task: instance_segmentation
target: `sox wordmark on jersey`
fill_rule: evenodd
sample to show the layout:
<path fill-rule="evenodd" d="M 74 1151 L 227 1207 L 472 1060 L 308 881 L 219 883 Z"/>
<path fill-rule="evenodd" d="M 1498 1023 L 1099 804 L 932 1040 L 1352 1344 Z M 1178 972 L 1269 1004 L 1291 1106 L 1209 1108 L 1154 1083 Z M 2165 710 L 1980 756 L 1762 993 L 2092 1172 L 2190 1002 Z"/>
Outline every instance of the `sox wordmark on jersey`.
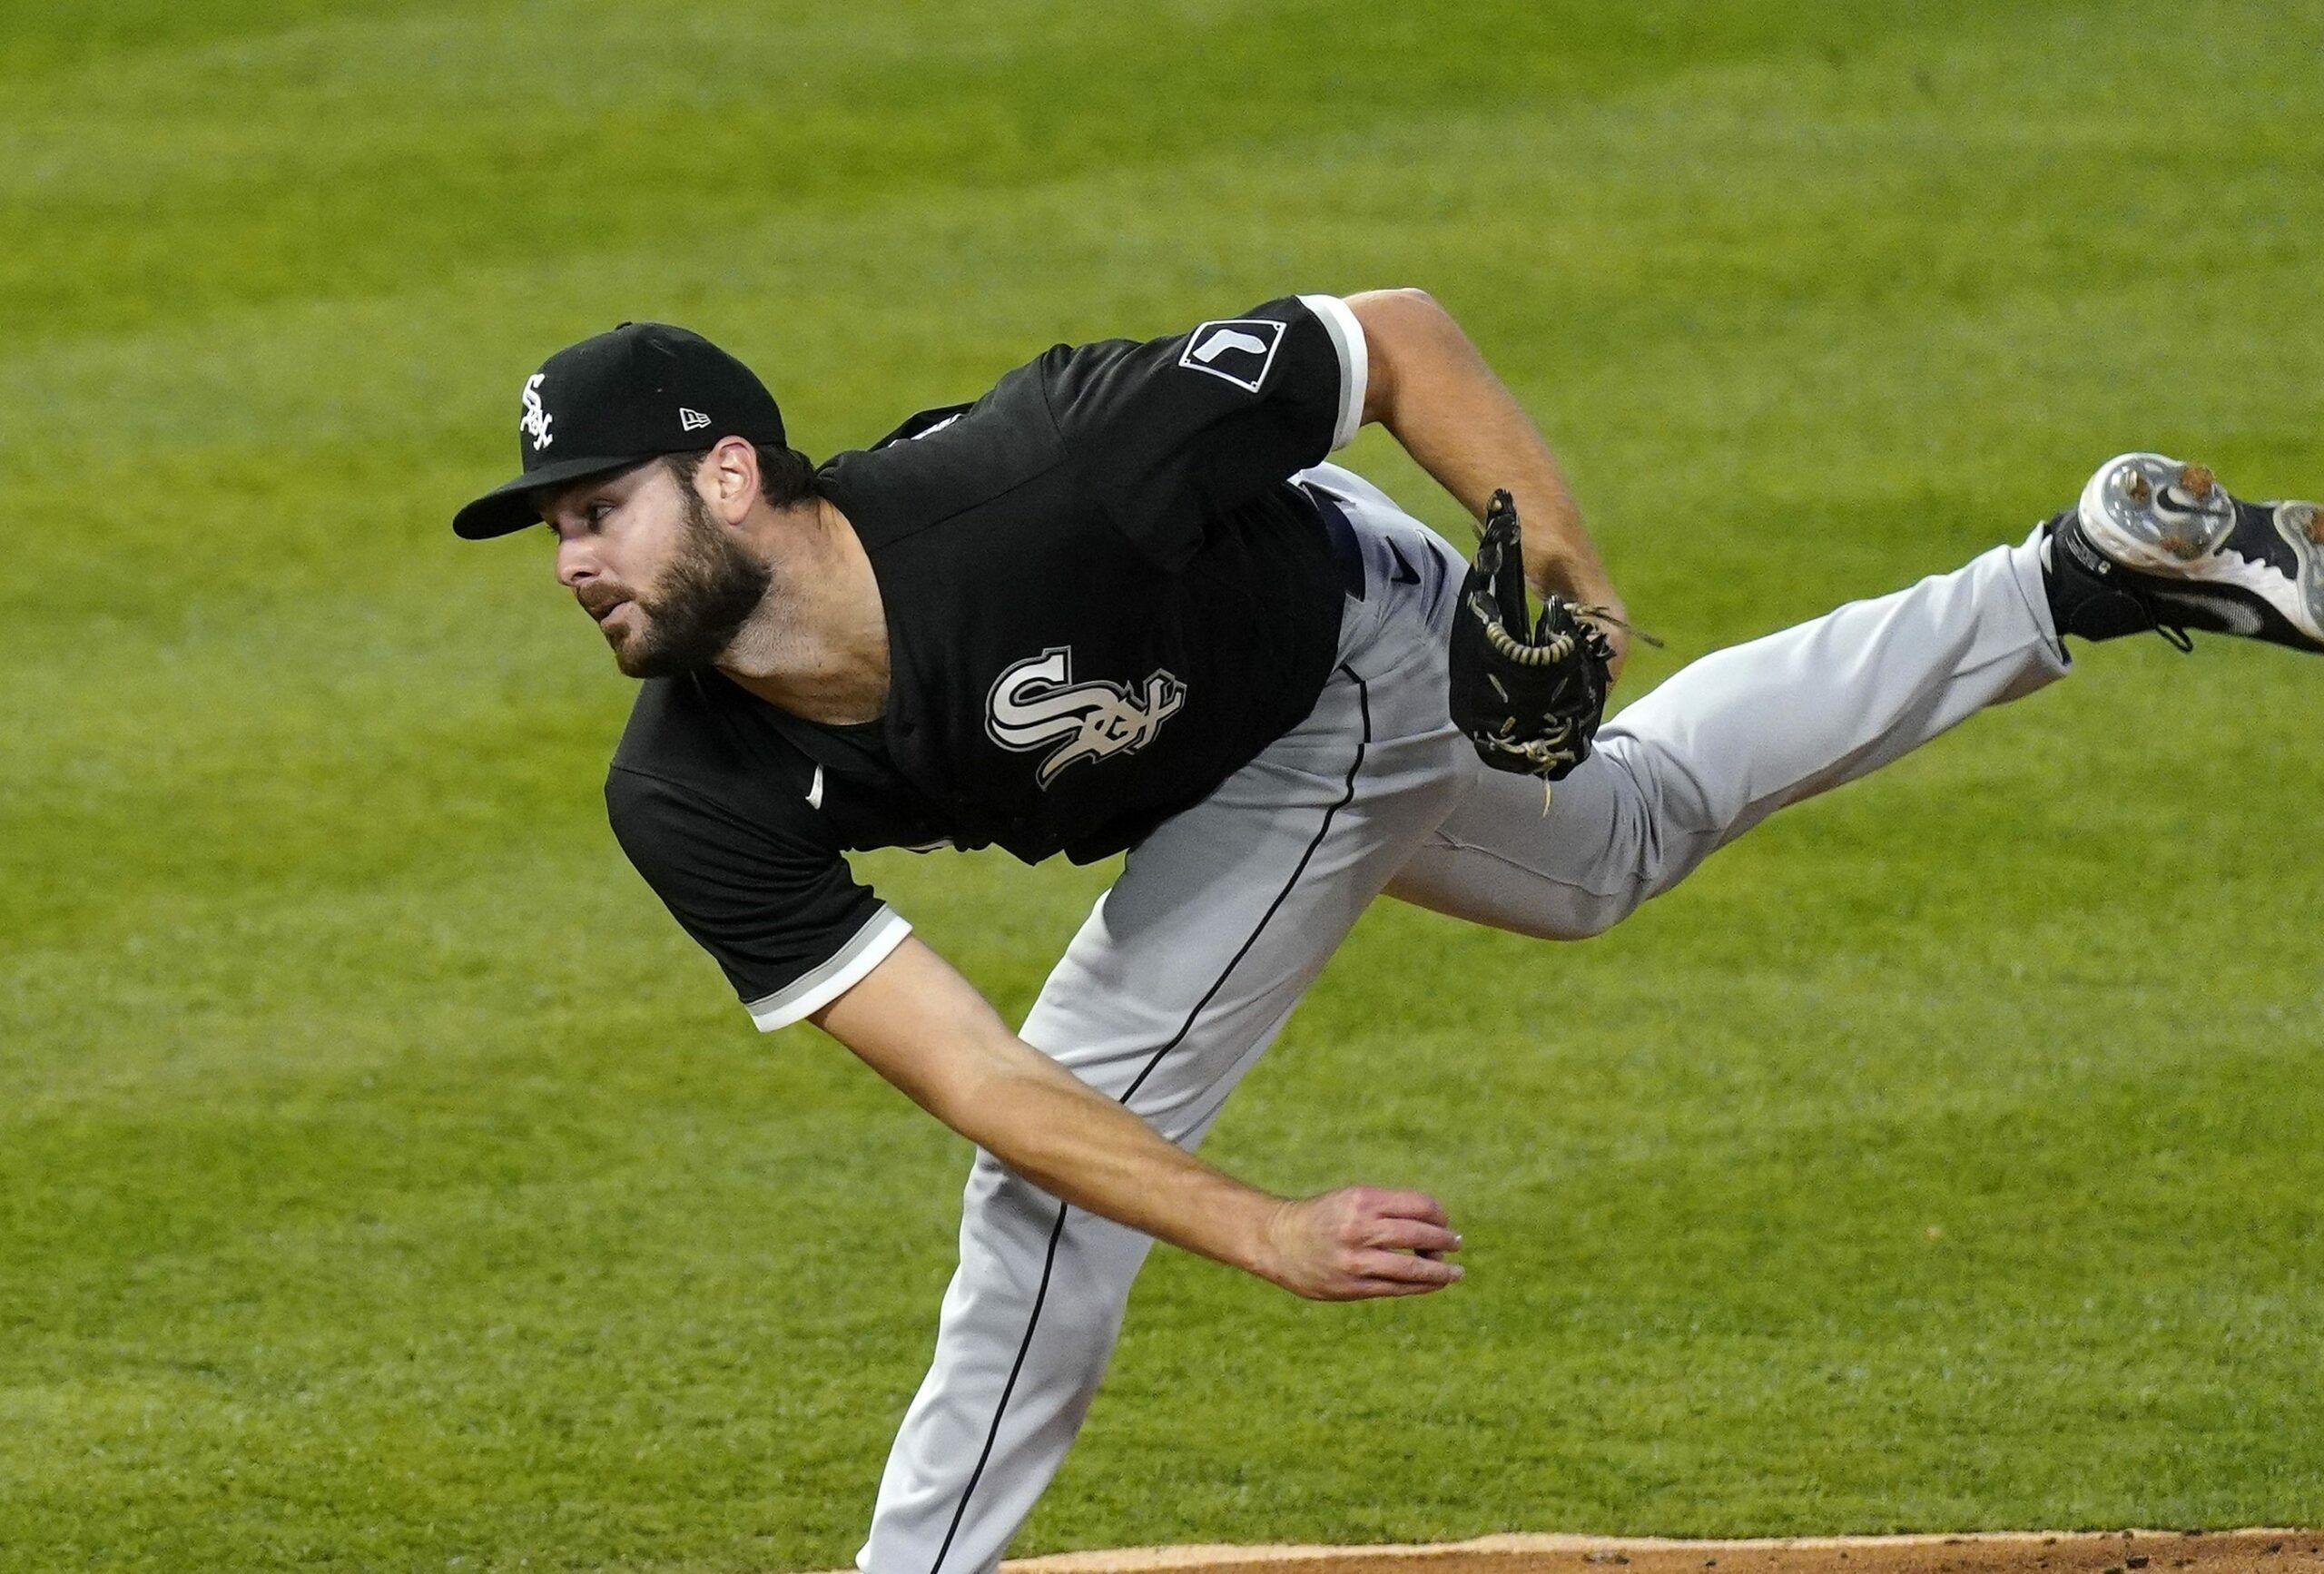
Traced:
<path fill-rule="evenodd" d="M 2138 507 L 2098 520 L 2091 502 L 1948 573 L 1694 663 L 1618 713 L 1543 812 L 1535 782 L 1486 770 L 1447 718 L 1445 652 L 1464 558 L 1329 453 L 1376 419 L 1472 512 L 1506 483 L 1578 579 L 1598 572 L 1545 447 L 1441 308 L 1411 292 L 1289 297 L 1159 339 L 1053 347 L 969 402 L 921 412 L 872 448 L 837 454 L 778 507 L 720 491 L 745 452 L 779 464 L 786 438 L 773 400 L 740 363 L 684 330 L 633 323 L 554 355 L 523 387 L 519 477 L 459 512 L 460 534 L 488 536 L 550 516 L 562 577 L 622 653 L 764 559 L 828 575 L 825 599 L 759 600 L 712 659 L 645 681 L 606 782 L 620 845 L 765 1029 L 812 1017 L 979 1142 L 930 1368 L 892 1444 L 858 1560 L 865 1574 L 990 1571 L 1065 1454 L 1098 1389 L 1152 1230 L 1309 1294 L 1403 1294 L 1448 1283 L 1452 1269 L 1398 1250 L 1458 1244 L 1430 1199 L 1359 1190 L 1272 1200 L 1188 1157 L 1365 905 L 1377 894 L 1547 939 L 1598 934 L 1777 809 L 1870 772 L 1989 706 L 2033 694 L 2069 670 L 2060 632 L 2105 638 L 2165 624 L 2181 584 L 2234 613 L 2196 624 L 2314 649 L 2324 564 L 2318 515 L 2198 497 L 2209 478 L 2133 455 Z M 1124 861 L 1015 1033 L 959 1028 L 975 997 L 848 868 L 851 851 L 943 844 Z M 772 608 L 836 606 L 803 671 L 881 671 L 873 720 L 837 720 L 841 678 L 806 680 L 755 654 Z M 953 1056 L 1011 1071 L 1004 1107 L 963 1110 L 940 1097 Z M 2140 559 L 2141 533 L 2176 495 L 2207 524 L 2165 523 L 2195 556 Z M 705 447 L 716 474 L 681 484 L 650 462 Z M 1603 582 L 1562 585 L 1592 604 L 1614 599 Z M 948 1002 L 932 1018 L 913 1015 L 921 990 Z"/>
<path fill-rule="evenodd" d="M 988 730 L 1007 749 L 1029 751 L 1057 745 L 1040 763 L 1035 780 L 1044 787 L 1068 765 L 1139 749 L 1184 703 L 1186 688 L 1171 673 L 1157 670 L 1147 677 L 1139 694 L 1106 679 L 1073 683 L 1070 647 L 1057 647 L 1005 669 L 995 683 L 988 702 Z"/>

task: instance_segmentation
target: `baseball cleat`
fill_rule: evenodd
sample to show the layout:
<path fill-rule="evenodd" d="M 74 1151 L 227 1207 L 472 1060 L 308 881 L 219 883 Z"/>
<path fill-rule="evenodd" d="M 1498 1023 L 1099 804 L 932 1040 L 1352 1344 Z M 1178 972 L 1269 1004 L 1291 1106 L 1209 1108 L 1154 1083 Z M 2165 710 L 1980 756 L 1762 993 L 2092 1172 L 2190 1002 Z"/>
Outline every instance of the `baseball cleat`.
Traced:
<path fill-rule="evenodd" d="M 2230 497 L 2210 469 L 2151 453 L 2131 453 L 2108 461 L 2088 480 L 2076 507 L 2049 522 L 2043 556 L 2051 570 L 2052 602 L 2061 633 L 2096 640 L 2152 629 L 2183 649 L 2191 648 L 2190 630 L 2264 640 L 2303 651 L 2324 652 L 2324 508 L 2307 501 L 2248 502 Z"/>

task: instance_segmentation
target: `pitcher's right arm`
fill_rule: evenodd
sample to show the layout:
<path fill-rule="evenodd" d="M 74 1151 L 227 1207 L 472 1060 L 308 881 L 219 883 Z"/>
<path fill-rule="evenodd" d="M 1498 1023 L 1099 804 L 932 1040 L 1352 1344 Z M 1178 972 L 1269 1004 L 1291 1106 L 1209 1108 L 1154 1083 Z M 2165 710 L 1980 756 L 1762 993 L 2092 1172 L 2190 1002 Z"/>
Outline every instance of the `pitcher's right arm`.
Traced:
<path fill-rule="evenodd" d="M 1301 1199 L 1279 1197 L 1246 1185 L 1166 1140 L 1128 1108 L 1095 1090 L 1010 1031 L 981 994 L 932 949 L 909 937 L 859 982 L 809 1017 L 917 1104 L 1024 1179 L 1071 1205 L 1256 1275 L 1307 1299 L 1350 1300 L 1427 1294 L 1460 1280 L 1459 1266 L 1416 1252 L 1449 1253 L 1461 1245 L 1440 1205 L 1424 1193 L 1352 1186 Z"/>

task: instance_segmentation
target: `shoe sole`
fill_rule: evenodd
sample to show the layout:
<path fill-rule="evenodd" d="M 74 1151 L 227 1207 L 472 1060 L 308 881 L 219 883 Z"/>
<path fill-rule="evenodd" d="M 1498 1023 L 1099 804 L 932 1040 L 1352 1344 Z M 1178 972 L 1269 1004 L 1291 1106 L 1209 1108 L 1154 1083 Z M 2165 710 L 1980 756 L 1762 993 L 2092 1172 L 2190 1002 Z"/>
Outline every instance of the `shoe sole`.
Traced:
<path fill-rule="evenodd" d="M 2276 504 L 2273 521 L 2280 535 L 2292 549 L 2299 562 L 2298 585 L 2308 615 L 2303 631 L 2324 641 L 2324 508 L 2310 501 L 2288 501 Z"/>
<path fill-rule="evenodd" d="M 2277 502 L 2271 511 L 2273 527 L 2296 556 L 2295 606 L 2285 606 L 2267 591 L 2281 585 L 2281 576 L 2246 564 L 2240 555 L 2213 558 L 2238 524 L 2237 506 L 2209 468 L 2150 452 L 2121 455 L 2099 467 L 2085 486 L 2076 510 L 2083 531 L 2099 550 L 2123 566 L 2153 577 L 2226 585 L 2240 589 L 2275 608 L 2309 638 L 2324 645 L 2324 515 L 2313 502 Z"/>

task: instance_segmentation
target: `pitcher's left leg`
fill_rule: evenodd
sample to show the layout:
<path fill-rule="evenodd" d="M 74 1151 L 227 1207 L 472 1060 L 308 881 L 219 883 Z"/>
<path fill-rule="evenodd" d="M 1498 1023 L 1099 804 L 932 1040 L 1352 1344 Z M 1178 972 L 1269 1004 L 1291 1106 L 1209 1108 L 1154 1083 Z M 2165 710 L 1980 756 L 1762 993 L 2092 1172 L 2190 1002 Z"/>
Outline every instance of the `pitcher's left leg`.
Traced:
<path fill-rule="evenodd" d="M 1594 755 L 1554 789 L 1545 815 L 1538 781 L 1485 771 L 1468 797 L 1388 886 L 1391 896 L 1517 932 L 1566 939 L 1598 933 L 1686 876 L 1713 851 L 1783 806 L 1845 783 L 1899 757 L 1988 706 L 2019 698 L 2056 680 L 2068 667 L 2047 607 L 2038 533 L 2024 545 L 1990 550 L 1960 569 L 1696 661 L 1605 723 Z"/>
<path fill-rule="evenodd" d="M 2259 640 L 2308 654 L 2324 653 L 2324 504 L 2295 499 L 2249 502 L 2230 495 L 2208 467 L 2142 450 L 2110 458 L 2092 475 L 2077 499 L 2014 548 L 1996 548 L 1957 571 L 1693 664 L 1605 725 L 1600 753 L 1561 784 L 1544 821 L 1529 781 L 1487 772 L 1465 803 L 1388 888 L 1393 896 L 1529 934 L 1573 939 L 1598 932 L 1686 875 L 1711 852 L 1781 806 L 1853 779 L 1912 750 L 1984 707 L 2017 698 L 2062 676 L 2068 664 L 2061 636 L 2097 642 L 2152 632 L 2191 650 L 2190 631 Z"/>

